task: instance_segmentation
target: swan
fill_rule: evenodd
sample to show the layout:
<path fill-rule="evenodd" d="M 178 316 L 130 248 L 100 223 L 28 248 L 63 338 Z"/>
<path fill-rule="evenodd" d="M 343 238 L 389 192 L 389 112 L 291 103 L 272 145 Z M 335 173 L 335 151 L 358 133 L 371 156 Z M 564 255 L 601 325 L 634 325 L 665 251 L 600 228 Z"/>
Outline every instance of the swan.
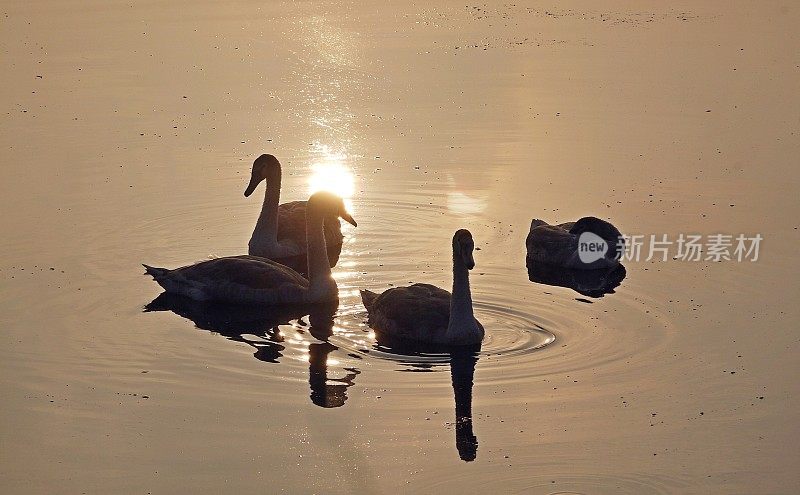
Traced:
<path fill-rule="evenodd" d="M 335 215 L 356 226 L 355 220 L 346 212 L 341 198 L 327 192 L 317 192 L 308 199 L 306 226 L 308 249 L 308 280 L 290 268 L 269 259 L 248 255 L 226 257 L 209 260 L 171 270 L 143 265 L 150 276 L 169 293 L 186 296 L 194 300 L 244 304 L 305 304 L 332 301 L 338 298 L 338 288 L 332 276 L 326 253 L 323 225 L 324 219 Z"/>
<path fill-rule="evenodd" d="M 445 290 L 429 284 L 416 284 L 406 287 L 393 288 L 379 294 L 366 290 L 361 291 L 362 300 L 369 316 L 368 323 L 377 333 L 379 338 L 383 337 L 428 344 L 459 345 L 478 345 L 484 337 L 484 327 L 474 318 L 468 271 L 475 267 L 473 255 L 474 243 L 471 233 L 466 229 L 456 231 L 452 239 L 453 259 L 453 279 L 452 294 Z"/>
<path fill-rule="evenodd" d="M 265 195 L 260 214 L 248 245 L 248 254 L 275 260 L 302 273 L 306 271 L 307 258 L 305 222 L 306 201 L 296 201 L 279 204 L 281 184 L 281 166 L 276 157 L 270 154 L 262 154 L 253 163 L 250 181 L 244 193 L 244 197 L 249 197 L 262 181 L 266 181 Z M 326 245 L 331 268 L 336 265 L 342 247 L 343 237 L 339 220 L 335 215 L 329 215 L 324 222 Z"/>
<path fill-rule="evenodd" d="M 550 225 L 539 219 L 532 220 L 529 234 L 526 239 L 527 256 L 526 261 L 529 266 L 536 263 L 567 268 L 582 270 L 604 269 L 617 266 L 624 246 L 624 241 L 619 230 L 610 223 L 594 217 L 583 217 L 576 222 L 572 222 L 555 225 Z M 593 256 L 585 252 L 583 261 L 579 252 L 579 240 L 606 241 L 606 250 L 603 255 Z"/>

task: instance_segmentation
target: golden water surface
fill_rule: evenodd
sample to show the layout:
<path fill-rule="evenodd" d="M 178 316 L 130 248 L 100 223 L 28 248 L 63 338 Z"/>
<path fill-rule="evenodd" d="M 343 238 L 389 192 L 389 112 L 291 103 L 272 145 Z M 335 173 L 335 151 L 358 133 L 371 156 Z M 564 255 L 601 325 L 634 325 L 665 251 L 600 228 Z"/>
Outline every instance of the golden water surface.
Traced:
<path fill-rule="evenodd" d="M 530 493 L 535 494 L 796 493 L 800 490 L 797 273 L 800 104 L 800 7 L 790 2 L 679 3 L 618 1 L 482 4 L 408 2 L 108 1 L 5 1 L 0 8 L 0 431 L 0 492 L 9 493 Z M 360 226 L 344 228 L 345 244 L 334 274 L 342 296 L 328 344 L 310 335 L 308 318 L 277 321 L 263 315 L 204 313 L 191 305 L 166 307 L 158 301 L 159 287 L 142 274 L 141 262 L 170 268 L 212 256 L 243 254 L 261 202 L 243 195 L 253 159 L 262 153 L 274 153 L 283 163 L 283 201 L 302 199 L 320 189 L 343 195 Z M 627 276 L 613 292 L 599 298 L 528 280 L 524 240 L 532 217 L 560 224 L 588 214 L 608 219 L 628 234 L 762 234 L 758 262 L 644 261 L 626 263 Z M 404 355 L 374 343 L 358 293 L 420 281 L 450 288 L 450 237 L 457 228 L 470 228 L 479 249 L 471 279 L 476 315 L 488 332 L 474 367 L 471 431 L 456 419 L 457 361 L 437 353 Z"/>

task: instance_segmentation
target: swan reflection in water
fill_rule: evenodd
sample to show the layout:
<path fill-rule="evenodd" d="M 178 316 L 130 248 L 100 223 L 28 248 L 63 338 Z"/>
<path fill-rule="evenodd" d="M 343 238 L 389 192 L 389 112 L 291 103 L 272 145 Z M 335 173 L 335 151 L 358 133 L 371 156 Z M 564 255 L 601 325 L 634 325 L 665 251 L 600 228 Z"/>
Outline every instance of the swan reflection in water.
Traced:
<path fill-rule="evenodd" d="M 585 296 L 593 298 L 600 298 L 607 294 L 613 294 L 615 290 L 622 282 L 626 276 L 626 270 L 622 263 L 608 269 L 586 270 L 579 270 L 559 267 L 528 261 L 527 266 L 530 281 L 546 285 L 569 288 Z"/>
<path fill-rule="evenodd" d="M 444 345 L 422 344 L 376 335 L 377 339 L 376 344 L 381 351 L 393 354 L 399 358 L 406 356 L 413 359 L 403 359 L 399 361 L 410 367 L 403 370 L 409 372 L 430 372 L 435 367 L 445 363 L 444 359 L 449 359 L 452 386 L 455 402 L 455 419 L 456 447 L 460 459 L 466 462 L 474 461 L 477 457 L 478 441 L 473 429 L 472 412 L 472 396 L 475 368 L 480 356 L 481 345 L 448 346 Z M 434 357 L 439 359 L 431 362 L 419 362 L 420 357 Z"/>
<path fill-rule="evenodd" d="M 327 341 L 326 342 L 314 343 L 309 346 L 309 384 L 311 389 L 310 398 L 315 405 L 326 408 L 342 407 L 347 399 L 346 390 L 354 384 L 355 377 L 361 373 L 357 368 L 342 368 L 348 372 L 344 378 L 328 378 L 328 355 L 339 348 Z M 329 382 L 337 382 L 332 384 Z"/>
<path fill-rule="evenodd" d="M 451 368 L 451 376 L 455 402 L 455 414 L 456 446 L 460 458 L 469 463 L 477 458 L 478 441 L 473 431 L 472 416 L 472 393 L 475 367 L 477 363 L 479 348 L 452 349 L 450 362 Z"/>
<path fill-rule="evenodd" d="M 341 368 L 348 373 L 342 378 L 329 378 L 329 354 L 339 348 L 325 340 L 333 334 L 334 315 L 338 307 L 338 301 L 329 303 L 309 305 L 293 305 L 277 307 L 229 305 L 195 301 L 185 297 L 164 292 L 144 307 L 144 312 L 169 311 L 194 322 L 196 328 L 217 333 L 230 340 L 246 344 L 255 349 L 254 356 L 257 360 L 278 364 L 288 346 L 279 326 L 297 320 L 299 325 L 306 326 L 302 319 L 307 314 L 310 325 L 307 332 L 321 341 L 308 346 L 310 398 L 314 404 L 324 408 L 342 407 L 347 399 L 347 390 L 361 372 L 356 368 Z M 298 329 L 302 334 L 305 330 Z"/>

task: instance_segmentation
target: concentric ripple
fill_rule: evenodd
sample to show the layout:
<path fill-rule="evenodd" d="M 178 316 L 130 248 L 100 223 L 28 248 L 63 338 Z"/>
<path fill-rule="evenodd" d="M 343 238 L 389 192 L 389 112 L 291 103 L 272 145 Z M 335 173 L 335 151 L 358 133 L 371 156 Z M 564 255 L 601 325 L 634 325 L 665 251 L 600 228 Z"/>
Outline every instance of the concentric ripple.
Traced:
<path fill-rule="evenodd" d="M 540 349 L 555 341 L 555 335 L 544 326 L 545 322 L 539 320 L 521 311 L 508 309 L 492 303 L 474 302 L 475 316 L 488 330 L 482 345 L 475 351 L 478 357 L 492 357 L 500 359 L 515 359 L 519 356 L 531 353 Z M 335 334 L 331 340 L 336 346 L 355 354 L 398 363 L 422 369 L 449 364 L 451 354 L 446 348 L 433 349 L 429 348 L 394 347 L 378 343 L 373 333 L 366 326 L 366 312 L 354 307 L 340 313 L 337 321 L 339 325 Z"/>

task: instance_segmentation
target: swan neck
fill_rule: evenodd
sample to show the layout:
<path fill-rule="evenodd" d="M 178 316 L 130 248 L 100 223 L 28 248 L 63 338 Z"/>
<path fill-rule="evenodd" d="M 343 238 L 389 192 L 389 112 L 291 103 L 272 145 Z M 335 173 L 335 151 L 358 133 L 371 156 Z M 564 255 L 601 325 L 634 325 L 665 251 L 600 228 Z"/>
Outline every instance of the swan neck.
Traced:
<path fill-rule="evenodd" d="M 333 281 L 330 265 L 327 256 L 327 250 L 324 232 L 324 216 L 309 207 L 306 212 L 307 263 L 311 291 L 320 290 L 324 291 L 328 289 Z"/>
<path fill-rule="evenodd" d="M 458 331 L 460 327 L 462 330 L 465 324 L 470 328 L 474 325 L 473 304 L 471 294 L 469 278 L 469 271 L 460 256 L 454 254 L 453 261 L 453 278 L 452 295 L 450 309 L 450 318 L 448 327 L 448 331 Z"/>
<path fill-rule="evenodd" d="M 280 172 L 276 176 L 268 177 L 266 181 L 266 189 L 261 211 L 253 234 L 253 238 L 263 239 L 272 244 L 277 243 L 278 215 L 278 208 L 280 199 L 281 179 Z"/>

